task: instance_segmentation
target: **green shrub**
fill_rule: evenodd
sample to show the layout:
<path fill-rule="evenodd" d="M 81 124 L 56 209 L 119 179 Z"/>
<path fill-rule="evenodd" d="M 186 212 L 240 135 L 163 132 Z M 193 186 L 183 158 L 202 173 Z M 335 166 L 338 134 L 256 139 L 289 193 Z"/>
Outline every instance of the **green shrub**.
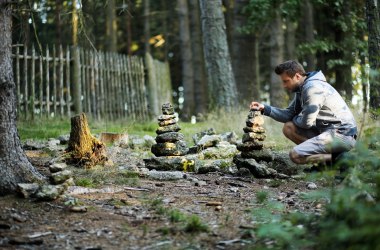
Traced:
<path fill-rule="evenodd" d="M 280 207 L 275 208 L 277 202 L 270 201 L 263 191 L 258 193 L 256 197 L 260 207 L 253 210 L 254 219 L 260 223 L 256 230 L 257 241 L 254 248 L 267 248 L 269 242 L 272 249 L 379 249 L 380 243 L 380 215 L 380 204 L 379 200 L 380 194 L 380 153 L 378 144 L 380 137 L 379 131 L 372 129 L 357 145 L 355 149 L 345 155 L 335 166 L 335 171 L 329 171 L 318 176 L 331 187 L 312 192 L 302 196 L 306 199 L 325 201 L 325 210 L 323 215 L 299 213 L 283 213 Z M 336 185 L 332 180 L 333 173 L 345 176 L 343 183 Z M 340 174 L 341 169 L 346 171 Z"/>

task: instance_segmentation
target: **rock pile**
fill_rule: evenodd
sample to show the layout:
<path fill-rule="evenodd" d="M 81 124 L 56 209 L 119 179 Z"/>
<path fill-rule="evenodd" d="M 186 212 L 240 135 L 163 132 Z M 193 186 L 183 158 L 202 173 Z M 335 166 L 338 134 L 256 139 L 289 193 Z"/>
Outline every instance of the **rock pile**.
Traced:
<path fill-rule="evenodd" d="M 173 171 L 177 170 L 180 171 L 194 171 L 195 161 L 189 159 L 185 156 L 189 150 L 185 141 L 183 133 L 178 133 L 179 129 L 172 105 L 169 103 L 162 104 L 162 114 L 158 118 L 158 123 L 159 127 L 156 131 L 157 135 L 155 139 L 156 143 L 151 147 L 151 151 L 155 156 L 150 158 L 144 159 L 145 166 L 150 170 Z"/>
<path fill-rule="evenodd" d="M 181 156 L 187 154 L 188 150 L 189 150 L 185 141 L 184 140 L 184 135 L 177 132 L 181 129 L 178 125 L 174 114 L 174 110 L 173 106 L 169 103 L 162 104 L 162 112 L 163 114 L 158 117 L 158 123 L 159 127 L 156 131 L 157 136 L 155 140 L 157 143 L 151 147 L 151 152 L 156 156 Z"/>
<path fill-rule="evenodd" d="M 263 149 L 263 142 L 266 137 L 265 129 L 263 127 L 264 119 L 260 111 L 250 110 L 246 122 L 246 127 L 243 128 L 244 133 L 242 139 L 242 143 L 238 143 L 237 148 L 241 153 L 240 155 L 236 155 L 233 160 L 239 170 L 245 173 L 247 168 L 255 177 L 262 178 L 273 177 L 277 175 L 277 171 L 273 169 L 268 167 L 267 162 L 273 161 L 273 154 L 269 151 Z"/>
<path fill-rule="evenodd" d="M 260 111 L 251 110 L 247 116 L 246 125 L 243 129 L 244 133 L 242 139 L 242 143 L 237 145 L 237 149 L 242 152 L 242 157 L 247 158 L 252 158 L 250 153 L 253 150 L 261 150 L 263 147 L 263 142 L 266 138 L 265 129 L 261 126 L 263 126 L 264 122 L 263 116 L 261 115 Z"/>

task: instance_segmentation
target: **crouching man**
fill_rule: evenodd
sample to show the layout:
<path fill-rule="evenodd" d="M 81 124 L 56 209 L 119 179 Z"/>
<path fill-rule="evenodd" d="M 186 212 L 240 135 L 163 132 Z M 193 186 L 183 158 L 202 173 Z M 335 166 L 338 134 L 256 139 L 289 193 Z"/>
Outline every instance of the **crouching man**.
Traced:
<path fill-rule="evenodd" d="M 275 72 L 281 79 L 284 88 L 295 93 L 294 98 L 286 109 L 282 109 L 253 101 L 250 105 L 251 109 L 259 110 L 265 115 L 270 117 L 279 122 L 284 123 L 283 132 L 286 137 L 297 144 L 289 154 L 292 161 L 298 164 L 333 161 L 333 156 L 348 151 L 354 147 L 356 141 L 357 127 L 354 117 L 348 106 L 340 95 L 326 80 L 324 74 L 320 71 L 306 73 L 302 65 L 295 61 L 287 61 L 275 67 Z"/>

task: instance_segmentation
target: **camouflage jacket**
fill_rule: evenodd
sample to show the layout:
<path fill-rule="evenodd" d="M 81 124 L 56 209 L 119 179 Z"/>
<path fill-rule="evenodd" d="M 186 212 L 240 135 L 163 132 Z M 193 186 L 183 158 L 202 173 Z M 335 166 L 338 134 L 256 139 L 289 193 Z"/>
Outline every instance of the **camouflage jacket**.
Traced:
<path fill-rule="evenodd" d="M 338 132 L 345 135 L 352 136 L 357 133 L 357 126 L 353 115 L 348 106 L 339 93 L 328 83 L 326 81 L 324 74 L 320 71 L 307 73 L 307 77 L 304 82 L 294 91 L 295 95 L 291 103 L 286 109 L 282 109 L 267 105 L 264 108 L 263 114 L 283 123 L 291 121 L 297 126 L 304 129 L 308 129 L 315 128 L 322 132 L 330 129 L 334 129 Z"/>

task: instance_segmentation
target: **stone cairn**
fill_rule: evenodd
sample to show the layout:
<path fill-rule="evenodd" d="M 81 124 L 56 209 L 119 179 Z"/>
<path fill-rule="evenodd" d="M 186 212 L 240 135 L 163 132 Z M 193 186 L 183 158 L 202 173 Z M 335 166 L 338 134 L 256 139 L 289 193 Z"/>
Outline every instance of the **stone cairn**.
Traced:
<path fill-rule="evenodd" d="M 162 114 L 158 118 L 158 123 L 159 127 L 156 131 L 157 136 L 155 140 L 156 140 L 157 144 L 152 145 L 151 151 L 156 157 L 163 156 L 179 156 L 186 155 L 189 149 L 184 139 L 184 135 L 177 132 L 182 129 L 178 125 L 174 114 L 174 110 L 173 106 L 169 103 L 162 104 Z"/>
<path fill-rule="evenodd" d="M 241 155 L 244 158 L 252 158 L 251 152 L 254 150 L 261 150 L 263 147 L 263 142 L 266 138 L 265 129 L 261 126 L 263 126 L 264 122 L 263 116 L 262 116 L 260 111 L 249 110 L 250 111 L 247 117 L 246 123 L 246 127 L 243 128 L 244 133 L 242 139 L 242 144 L 237 144 L 237 149 L 242 152 Z"/>
<path fill-rule="evenodd" d="M 273 155 L 269 152 L 263 148 L 263 142 L 266 137 L 265 130 L 263 127 L 264 119 L 260 111 L 250 110 L 246 122 L 246 127 L 243 128 L 244 133 L 242 139 L 242 143 L 238 143 L 237 148 L 241 153 L 234 157 L 234 162 L 239 170 L 248 169 L 254 176 L 259 178 L 270 177 L 276 176 L 277 172 L 273 169 L 268 167 L 266 163 L 273 160 Z"/>

